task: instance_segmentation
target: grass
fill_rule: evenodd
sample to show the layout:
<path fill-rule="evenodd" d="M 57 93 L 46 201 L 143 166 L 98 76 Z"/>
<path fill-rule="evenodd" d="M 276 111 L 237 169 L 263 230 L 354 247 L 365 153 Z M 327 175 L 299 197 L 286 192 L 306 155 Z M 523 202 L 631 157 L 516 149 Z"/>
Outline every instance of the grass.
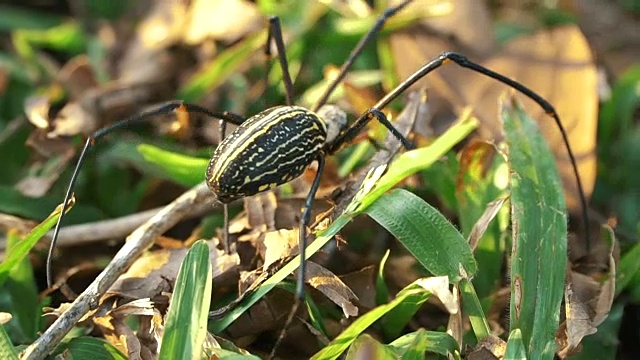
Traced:
<path fill-rule="evenodd" d="M 368 176 L 331 221 L 323 224 L 307 251 L 307 257 L 337 256 L 330 247 L 350 247 L 349 258 L 358 268 L 326 265 L 335 291 L 335 278 L 375 265 L 370 277 L 357 278 L 369 286 L 358 303 L 358 317 L 346 319 L 338 307 L 317 290 L 308 290 L 302 337 L 283 342 L 282 357 L 306 357 L 316 359 L 394 358 L 419 359 L 429 356 L 464 358 L 491 340 L 500 342 L 508 359 L 552 359 L 559 349 L 557 343 L 576 341 L 585 349 L 570 358 L 614 358 L 621 324 L 629 305 L 640 302 L 640 271 L 637 240 L 640 229 L 639 187 L 630 174 L 640 166 L 637 112 L 640 95 L 640 69 L 635 66 L 615 81 L 610 98 L 601 105 L 598 134 L 598 174 L 592 205 L 617 215 L 619 240 L 605 228 L 602 238 L 621 247 L 620 260 L 595 281 L 600 294 L 583 302 L 600 302 L 600 321 L 596 335 L 566 338 L 559 329 L 574 329 L 569 305 L 582 310 L 580 301 L 567 301 L 569 279 L 579 282 L 567 259 L 569 230 L 562 187 L 551 151 L 525 109 L 512 97 L 504 96 L 499 106 L 506 139 L 498 145 L 467 140 L 479 124 L 467 112 L 442 135 L 429 139 L 417 137 L 420 148 L 399 154 L 389 164 L 370 166 L 368 157 L 377 150 L 365 143 L 345 149 L 327 163 L 331 172 L 368 171 Z M 64 138 L 55 146 L 40 139 L 24 116 L 26 100 L 47 99 L 46 117 L 57 112 L 65 103 L 78 101 L 66 86 L 55 80 L 58 72 L 51 69 L 49 54 L 62 63 L 86 54 L 100 89 L 117 78 L 106 68 L 108 49 L 96 32 L 87 30 L 79 18 L 46 14 L 32 9 L 4 8 L 0 13 L 0 29 L 13 46 L 0 48 L 0 153 L 4 154 L 0 176 L 0 213 L 13 216 L 14 221 L 2 220 L 6 251 L 0 266 L 0 318 L 11 318 L 0 325 L 0 354 L 9 360 L 38 340 L 51 323 L 41 315 L 46 305 L 60 306 L 60 298 L 43 293 L 42 238 L 55 222 L 60 210 L 52 211 L 60 200 L 69 175 L 67 152 L 78 151 L 80 136 Z M 207 224 L 219 224 L 221 215 L 216 212 L 169 234 L 183 241 L 189 252 L 179 263 L 147 264 L 149 277 L 138 284 L 151 283 L 156 270 L 173 266 L 173 276 L 161 272 L 160 279 L 169 279 L 170 286 L 134 299 L 126 291 L 101 300 L 101 307 L 113 300 L 112 332 L 98 322 L 92 323 L 98 330 L 88 335 L 80 323 L 52 352 L 77 358 L 126 359 L 126 350 L 141 347 L 163 358 L 258 358 L 266 356 L 282 327 L 277 303 L 289 305 L 292 286 L 286 281 L 299 265 L 298 257 L 289 260 L 228 314 L 208 321 L 209 310 L 228 304 L 236 295 L 235 284 L 223 283 L 218 272 L 229 259 L 219 254 Z M 130 214 L 172 199 L 174 193 L 202 181 L 211 147 L 195 136 L 158 135 L 159 131 L 135 128 L 100 144 L 79 177 L 76 195 L 78 202 L 67 216 L 68 224 L 92 222 Z M 177 66 L 172 74 L 176 83 L 170 96 L 250 115 L 269 105 L 284 103 L 284 92 L 278 65 L 267 69 L 255 58 L 267 34 L 255 30 L 232 44 L 215 44 L 215 55 L 194 66 Z M 257 1 L 259 12 L 280 15 L 288 36 L 288 54 L 300 103 L 311 104 L 325 84 L 325 64 L 341 64 L 374 17 L 341 16 L 340 9 L 307 2 Z M 347 98 L 376 101 L 370 90 L 388 91 L 396 82 L 386 36 L 417 21 L 413 15 L 397 18 L 356 63 L 348 84 L 336 90 L 332 100 L 342 102 Z M 125 4 L 111 8 L 91 6 L 94 19 L 116 19 L 130 11 Z M 24 194 L 15 185 L 27 178 L 48 189 L 36 200 Z M 277 199 L 277 210 L 283 212 L 297 192 L 289 187 Z M 128 303 L 152 297 L 155 317 Z M 168 54 L 177 58 L 193 49 L 178 43 Z M 24 145 L 29 137 L 47 155 L 43 157 Z M 386 134 L 372 125 L 369 134 L 381 142 Z M 78 265 L 79 250 L 63 250 Z M 26 113 L 32 120 L 41 110 L 27 106 Z M 402 100 L 387 109 L 393 114 L 404 107 Z M 232 208 L 234 213 L 256 211 L 249 203 L 246 209 Z M 608 317 L 607 296 L 616 297 Z M 334 241 L 342 233 L 349 245 Z M 95 268 L 95 251 L 88 261 Z M 255 236 L 245 227 L 243 237 Z M 204 131 L 192 123 L 192 131 Z"/>

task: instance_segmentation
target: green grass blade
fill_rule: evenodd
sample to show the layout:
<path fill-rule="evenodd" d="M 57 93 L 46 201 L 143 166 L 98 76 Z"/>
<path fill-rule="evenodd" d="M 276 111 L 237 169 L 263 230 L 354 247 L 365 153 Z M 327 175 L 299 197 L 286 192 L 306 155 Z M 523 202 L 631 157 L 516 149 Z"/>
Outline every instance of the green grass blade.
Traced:
<path fill-rule="evenodd" d="M 491 334 L 490 328 L 487 320 L 473 285 L 470 281 L 464 279 L 459 282 L 463 307 L 466 315 L 468 315 L 472 328 L 477 340 L 479 341 L 485 338 Z"/>
<path fill-rule="evenodd" d="M 446 356 L 459 350 L 459 347 L 455 339 L 450 335 L 444 332 L 426 331 L 428 330 L 420 329 L 416 331 L 402 336 L 388 345 L 393 348 L 397 355 L 403 359 L 424 359 L 424 352 L 427 351 Z"/>
<path fill-rule="evenodd" d="M 502 106 L 502 116 L 508 148 L 509 165 L 511 172 L 511 193 L 513 244 L 511 260 L 511 293 L 510 316 L 512 329 L 520 329 L 529 358 L 542 359 L 552 359 L 556 350 L 555 333 L 559 325 L 560 307 L 563 299 L 565 274 L 567 259 L 567 221 L 563 190 L 553 156 L 533 120 L 528 117 L 517 103 L 508 102 Z"/>
<path fill-rule="evenodd" d="M 208 166 L 209 160 L 201 158 L 188 156 L 166 150 L 147 144 L 140 144 L 137 148 L 145 160 L 160 167 L 166 176 L 177 183 L 189 187 L 194 186 L 201 182 Z"/>
<path fill-rule="evenodd" d="M 65 350 L 65 358 L 70 359 L 80 359 L 103 360 L 125 360 L 128 358 L 111 344 L 101 339 L 94 337 L 83 336 L 71 340 Z"/>
<path fill-rule="evenodd" d="M 56 223 L 62 210 L 62 206 L 58 206 L 50 215 L 26 235 L 24 239 L 8 249 L 6 257 L 0 265 L 0 285 L 4 284 L 8 277 L 11 270 L 21 262 L 28 254 L 33 247 Z"/>
<path fill-rule="evenodd" d="M 621 258 L 618 265 L 615 290 L 617 296 L 618 295 L 629 286 L 636 275 L 640 273 L 640 256 L 640 243 L 637 243 L 626 252 Z"/>
<path fill-rule="evenodd" d="M 205 241 L 201 240 L 194 244 L 187 254 L 181 265 L 168 311 L 165 330 L 159 355 L 159 359 L 198 359 L 201 355 L 206 334 L 206 327 L 211 297 L 212 277 L 212 271 L 208 246 Z"/>
<path fill-rule="evenodd" d="M 4 326 L 0 324 L 0 358 L 8 360 L 18 360 L 18 357 L 10 339 L 5 331 Z"/>
<path fill-rule="evenodd" d="M 507 360 L 527 360 L 526 350 L 522 341 L 522 335 L 520 329 L 514 329 L 510 334 L 507 343 L 504 359 Z"/>
<path fill-rule="evenodd" d="M 396 298 L 387 304 L 379 306 L 362 315 L 357 319 L 346 329 L 329 344 L 317 353 L 311 359 L 317 360 L 321 359 L 326 360 L 337 359 L 355 340 L 361 334 L 370 326 L 384 315 L 399 305 L 416 296 L 427 297 L 431 294 L 418 285 L 414 283 L 406 287 L 397 294 Z"/>
<path fill-rule="evenodd" d="M 436 209 L 417 196 L 403 189 L 396 189 L 382 196 L 366 210 L 367 214 L 391 233 L 416 257 L 417 261 L 435 276 L 448 276 L 451 283 L 456 283 L 464 277 L 473 275 L 477 270 L 477 266 L 470 248 L 466 240 L 450 222 Z M 461 269 L 464 269 L 465 274 L 461 274 Z"/>

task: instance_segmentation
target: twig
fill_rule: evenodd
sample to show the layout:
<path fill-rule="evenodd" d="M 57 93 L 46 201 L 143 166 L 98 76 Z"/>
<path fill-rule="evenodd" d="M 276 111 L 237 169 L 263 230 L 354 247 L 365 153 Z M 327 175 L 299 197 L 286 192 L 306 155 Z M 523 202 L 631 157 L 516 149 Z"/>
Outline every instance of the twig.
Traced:
<path fill-rule="evenodd" d="M 128 237 L 127 241 L 106 268 L 54 323 L 46 330 L 44 334 L 25 350 L 21 359 L 37 360 L 42 359 L 53 350 L 62 339 L 85 314 L 98 307 L 100 299 L 111 286 L 147 248 L 153 244 L 154 239 L 179 222 L 185 215 L 206 207 L 211 208 L 217 205 L 214 201 L 213 195 L 203 182 L 182 195 L 155 215 L 146 223 L 137 229 Z"/>

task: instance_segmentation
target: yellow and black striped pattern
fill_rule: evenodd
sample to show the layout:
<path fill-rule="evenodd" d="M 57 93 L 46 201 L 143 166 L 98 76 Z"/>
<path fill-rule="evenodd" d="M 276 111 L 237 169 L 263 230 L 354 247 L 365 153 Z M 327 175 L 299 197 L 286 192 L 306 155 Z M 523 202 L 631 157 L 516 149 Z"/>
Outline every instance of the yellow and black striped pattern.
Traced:
<path fill-rule="evenodd" d="M 220 202 L 227 203 L 240 198 L 253 195 L 290 181 L 300 176 L 321 151 L 327 137 L 327 130 L 325 122 L 311 111 L 297 106 L 278 106 L 263 111 L 245 121 L 219 144 L 210 161 L 206 174 L 207 184 Z"/>

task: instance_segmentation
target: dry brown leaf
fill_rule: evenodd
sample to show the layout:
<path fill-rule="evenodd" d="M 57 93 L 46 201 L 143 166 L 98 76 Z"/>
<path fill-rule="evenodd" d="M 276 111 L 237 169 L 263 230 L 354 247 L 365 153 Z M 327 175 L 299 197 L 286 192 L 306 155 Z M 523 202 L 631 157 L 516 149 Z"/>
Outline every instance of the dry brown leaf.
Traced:
<path fill-rule="evenodd" d="M 508 199 L 508 197 L 504 197 L 495 200 L 489 203 L 486 207 L 483 213 L 474 225 L 468 237 L 468 241 L 472 250 L 475 250 L 476 246 L 491 222 L 496 216 L 506 200 Z"/>
<path fill-rule="evenodd" d="M 184 41 L 190 45 L 196 45 L 208 38 L 229 42 L 233 42 L 255 31 L 262 29 L 266 26 L 266 22 L 258 10 L 256 4 L 243 0 L 195 0 L 191 5 L 188 11 L 187 16 L 189 20 L 184 36 Z"/>
<path fill-rule="evenodd" d="M 146 17 L 140 23 L 134 37 L 128 45 L 122 57 L 118 59 L 119 78 L 121 82 L 132 84 L 154 82 L 169 79 L 174 71 L 168 71 L 176 68 L 175 63 L 176 59 L 166 49 L 180 40 L 187 21 L 187 6 L 185 2 L 171 0 L 154 2 Z"/>
<path fill-rule="evenodd" d="M 503 359 L 506 351 L 506 342 L 498 337 L 491 334 L 485 338 L 478 343 L 472 350 L 467 353 L 467 359 L 474 360 L 486 360 Z"/>
<path fill-rule="evenodd" d="M 66 63 L 62 67 L 57 75 L 57 80 L 61 82 L 64 88 L 68 91 L 70 99 L 75 100 L 81 98 L 87 90 L 97 88 L 99 84 L 94 72 L 88 56 L 83 54 L 84 55 L 79 55 L 71 59 Z"/>
<path fill-rule="evenodd" d="M 135 262 L 124 275 L 119 278 L 105 295 L 103 301 L 108 298 L 114 296 L 133 300 L 147 298 L 153 299 L 157 296 L 171 292 L 181 264 L 189 249 L 165 249 L 149 252 Z M 213 265 L 213 279 L 219 277 L 225 273 L 236 269 L 239 263 L 239 258 L 237 254 L 227 254 L 213 246 L 210 246 L 210 259 Z"/>
<path fill-rule="evenodd" d="M 608 266 L 609 270 L 603 282 L 596 281 L 592 277 L 569 270 L 567 274 L 567 283 L 565 287 L 565 305 L 566 319 L 556 334 L 556 341 L 562 346 L 558 353 L 561 358 L 565 358 L 579 350 L 579 345 L 584 337 L 596 333 L 599 325 L 605 320 L 611 309 L 615 293 L 616 262 L 613 255 L 616 243 L 612 243 L 609 250 Z M 604 231 L 613 231 L 608 228 Z"/>
<path fill-rule="evenodd" d="M 374 280 L 377 274 L 377 266 L 371 265 L 359 270 L 338 277 L 356 294 L 359 306 L 371 309 L 377 305 L 375 301 L 376 297 L 375 280 Z"/>
<path fill-rule="evenodd" d="M 342 308 L 345 317 L 350 317 L 357 316 L 358 312 L 358 308 L 350 301 L 354 300 L 358 300 L 356 294 L 339 278 L 329 270 L 311 261 L 307 261 L 306 265 L 305 280 L 307 283 L 322 293 L 333 302 Z M 296 270 L 296 276 L 299 274 Z"/>
<path fill-rule="evenodd" d="M 595 180 L 595 138 L 598 100 L 597 95 L 597 74 L 589 46 L 579 29 L 574 26 L 565 26 L 548 31 L 512 39 L 504 48 L 485 61 L 477 61 L 489 68 L 524 84 L 554 105 L 562 121 L 577 159 L 580 173 L 586 195 L 590 196 Z M 490 139 L 501 139 L 501 131 L 497 102 L 500 94 L 508 88 L 494 80 L 475 74 L 452 64 L 436 71 L 421 83 L 427 83 L 459 111 L 466 106 L 473 106 L 475 115 L 481 120 L 482 126 L 479 131 L 483 137 Z M 402 79 L 406 78 L 419 67 L 445 50 L 456 50 L 452 46 L 423 31 L 414 30 L 393 36 L 391 42 L 397 60 L 396 68 Z M 565 185 L 568 207 L 574 210 L 578 208 L 576 184 L 560 134 L 552 119 L 531 101 L 519 96 L 524 101 L 526 109 L 539 123 L 543 133 L 556 155 L 557 163 Z M 474 60 L 479 60 L 477 56 L 468 55 Z"/>
<path fill-rule="evenodd" d="M 292 255 L 298 252 L 299 233 L 298 229 L 289 230 L 285 229 L 272 231 L 265 234 L 264 239 L 264 248 L 265 246 L 263 271 L 265 271 L 273 264 L 284 258 Z"/>

